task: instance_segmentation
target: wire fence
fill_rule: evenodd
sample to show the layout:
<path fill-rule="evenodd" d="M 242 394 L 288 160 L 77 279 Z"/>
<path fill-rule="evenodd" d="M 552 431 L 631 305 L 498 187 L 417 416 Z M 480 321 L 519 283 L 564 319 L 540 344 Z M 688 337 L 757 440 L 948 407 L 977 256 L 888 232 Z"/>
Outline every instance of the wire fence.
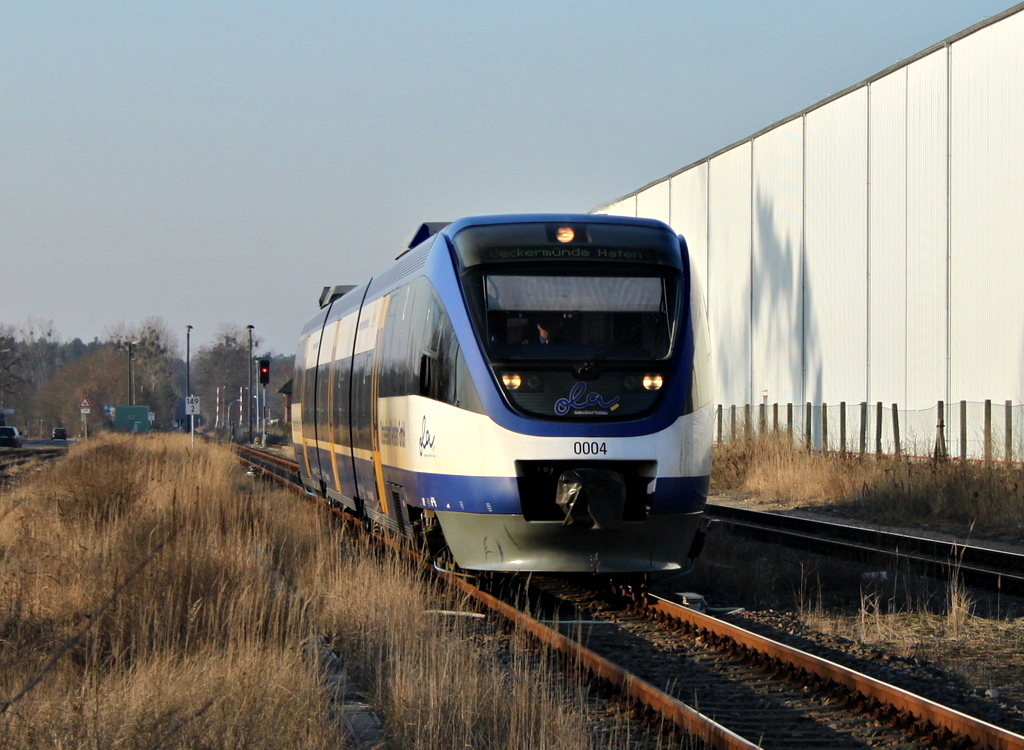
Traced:
<path fill-rule="evenodd" d="M 1010 402 L 997 403 L 987 400 L 983 402 L 939 402 L 932 408 L 920 410 L 900 409 L 897 404 L 885 405 L 881 403 L 837 404 L 772 404 L 718 405 L 716 412 L 715 437 L 717 444 L 773 433 L 787 435 L 798 445 L 817 451 L 853 455 L 888 455 L 912 457 L 946 457 L 956 459 L 1024 463 L 1024 405 Z"/>

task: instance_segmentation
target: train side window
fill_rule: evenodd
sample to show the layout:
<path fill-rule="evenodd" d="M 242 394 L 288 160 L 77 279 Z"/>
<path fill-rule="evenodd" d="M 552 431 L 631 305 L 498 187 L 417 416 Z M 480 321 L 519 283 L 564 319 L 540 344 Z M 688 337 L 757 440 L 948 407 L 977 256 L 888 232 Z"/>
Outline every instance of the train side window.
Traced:
<path fill-rule="evenodd" d="M 356 448 L 371 449 L 372 445 L 371 434 L 371 387 L 373 359 L 373 351 L 365 351 L 354 355 L 350 389 L 352 393 L 351 414 L 352 425 L 351 438 L 351 445 Z"/>
<path fill-rule="evenodd" d="M 463 409 L 478 413 L 484 413 L 484 409 L 472 381 L 467 364 L 463 355 L 461 347 L 458 347 L 457 354 L 455 396 L 455 405 Z"/>
<path fill-rule="evenodd" d="M 330 365 L 322 364 L 317 368 L 316 407 L 315 417 L 318 433 L 318 439 L 327 441 L 329 433 L 329 411 Z"/>
<path fill-rule="evenodd" d="M 312 342 L 308 337 L 302 346 L 301 355 L 296 358 L 296 371 L 301 374 L 299 392 L 301 399 L 301 429 L 303 437 L 309 440 L 315 440 L 316 436 L 315 413 L 315 401 L 316 369 L 307 367 L 306 362 L 308 350 Z"/>
<path fill-rule="evenodd" d="M 431 291 L 417 360 L 417 392 L 421 395 L 439 401 L 479 412 L 483 410 L 469 374 L 454 327 L 436 292 Z"/>
<path fill-rule="evenodd" d="M 305 351 L 308 339 L 303 337 L 300 341 L 295 359 L 293 385 L 293 404 L 297 407 L 299 412 L 294 422 L 293 430 L 299 434 L 303 432 L 305 398 Z"/>
<path fill-rule="evenodd" d="M 408 391 L 407 358 L 408 342 L 413 326 L 413 313 L 415 291 L 408 285 L 392 292 L 388 304 L 387 319 L 379 353 L 380 361 L 380 375 L 379 396 L 384 397 L 406 395 Z"/>
<path fill-rule="evenodd" d="M 334 397 L 333 401 L 334 413 L 334 439 L 338 445 L 351 446 L 351 438 L 348 417 L 349 413 L 350 383 L 350 374 L 352 363 L 352 357 L 346 357 L 334 361 Z"/>

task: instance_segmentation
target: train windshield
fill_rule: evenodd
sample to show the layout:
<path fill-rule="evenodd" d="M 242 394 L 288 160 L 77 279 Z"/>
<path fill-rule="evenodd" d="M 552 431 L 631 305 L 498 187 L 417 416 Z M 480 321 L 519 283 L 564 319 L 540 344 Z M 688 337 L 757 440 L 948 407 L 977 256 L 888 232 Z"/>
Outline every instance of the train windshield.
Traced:
<path fill-rule="evenodd" d="M 579 276 L 489 275 L 483 277 L 487 332 L 486 339 L 491 360 L 535 359 L 548 360 L 662 360 L 670 355 L 673 335 L 672 316 L 674 301 L 670 280 L 664 277 Z"/>

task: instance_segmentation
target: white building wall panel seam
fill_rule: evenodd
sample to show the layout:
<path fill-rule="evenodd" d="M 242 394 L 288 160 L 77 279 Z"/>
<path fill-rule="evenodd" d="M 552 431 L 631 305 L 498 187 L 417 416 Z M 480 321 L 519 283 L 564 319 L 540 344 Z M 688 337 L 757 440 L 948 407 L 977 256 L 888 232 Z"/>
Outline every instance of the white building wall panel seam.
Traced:
<path fill-rule="evenodd" d="M 817 403 L 826 398 L 856 402 L 866 399 L 867 325 L 867 90 L 862 88 L 807 115 L 806 242 L 806 331 L 808 372 L 807 377 L 808 399 Z"/>
<path fill-rule="evenodd" d="M 907 386 L 907 227 L 906 204 L 907 181 L 906 168 L 907 138 L 906 109 L 906 73 L 898 71 L 870 86 L 868 244 L 868 389 L 866 400 L 870 402 L 877 398 L 904 403 Z"/>
<path fill-rule="evenodd" d="M 751 398 L 750 375 L 750 305 L 751 289 L 750 266 L 750 193 L 751 146 L 747 143 L 712 160 L 709 165 L 708 270 L 707 286 L 708 290 L 710 331 L 718 381 L 715 391 L 728 403 L 748 403 Z"/>

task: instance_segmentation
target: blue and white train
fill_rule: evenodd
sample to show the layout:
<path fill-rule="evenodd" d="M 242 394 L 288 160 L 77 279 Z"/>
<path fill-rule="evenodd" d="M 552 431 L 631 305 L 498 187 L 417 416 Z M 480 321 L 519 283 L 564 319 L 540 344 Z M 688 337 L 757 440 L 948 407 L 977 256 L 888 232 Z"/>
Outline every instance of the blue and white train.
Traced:
<path fill-rule="evenodd" d="M 450 557 L 465 570 L 637 573 L 678 571 L 699 553 L 711 462 L 712 417 L 709 351 L 703 296 L 684 241 L 665 224 L 652 220 L 594 215 L 513 215 L 466 218 L 447 225 L 424 224 L 394 263 L 361 286 L 325 288 L 319 313 L 301 330 L 293 387 L 293 442 L 304 486 L 333 504 Z"/>

